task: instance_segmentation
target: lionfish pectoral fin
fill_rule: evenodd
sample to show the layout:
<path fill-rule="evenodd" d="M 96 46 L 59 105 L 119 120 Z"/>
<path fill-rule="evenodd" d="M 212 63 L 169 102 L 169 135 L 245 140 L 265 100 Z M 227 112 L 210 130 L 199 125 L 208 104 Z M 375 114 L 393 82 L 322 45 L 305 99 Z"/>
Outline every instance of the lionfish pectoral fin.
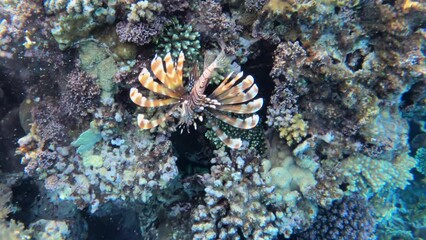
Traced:
<path fill-rule="evenodd" d="M 231 76 L 232 73 L 227 76 L 222 82 L 213 92 L 210 96 L 212 98 L 216 98 L 220 95 L 225 92 L 229 89 L 243 76 L 243 72 L 239 72 L 232 80 L 229 80 Z"/>
<path fill-rule="evenodd" d="M 162 99 L 150 99 L 143 96 L 142 95 L 136 88 L 131 88 L 130 93 L 130 97 L 133 102 L 138 105 L 142 107 L 159 107 L 168 105 L 173 104 L 178 102 L 179 100 L 174 98 Z"/>
<path fill-rule="evenodd" d="M 173 108 L 170 110 L 164 115 L 157 119 L 153 120 L 149 120 L 145 119 L 143 114 L 138 114 L 137 120 L 138 124 L 138 126 L 142 129 L 150 129 L 156 127 L 167 120 L 170 115 L 172 114 L 173 110 Z"/>
<path fill-rule="evenodd" d="M 247 92 L 250 91 L 246 89 L 250 89 L 254 86 L 255 86 L 253 77 L 249 75 L 245 78 L 239 83 L 238 84 L 231 87 L 225 91 L 221 92 L 216 98 L 218 100 L 222 100 L 234 97 L 239 95 L 243 95 Z"/>
<path fill-rule="evenodd" d="M 183 65 L 185 60 L 184 53 L 181 51 L 179 55 L 178 60 L 176 66 L 176 70 L 178 85 L 182 87 L 183 89 Z"/>
<path fill-rule="evenodd" d="M 223 113 L 216 110 L 210 109 L 210 110 L 213 114 L 213 116 L 222 121 L 234 127 L 242 129 L 250 129 L 255 127 L 259 121 L 259 116 L 256 114 L 253 115 L 244 119 L 237 118 L 233 117 L 231 117 Z"/>
<path fill-rule="evenodd" d="M 139 75 L 139 82 L 146 88 L 151 91 L 156 93 L 174 98 L 180 98 L 181 94 L 175 92 L 164 85 L 154 81 L 154 80 L 149 72 L 145 67 Z"/>
<path fill-rule="evenodd" d="M 232 138 L 230 137 L 215 125 L 214 125 L 212 129 L 213 129 L 218 137 L 224 144 L 230 148 L 234 149 L 238 149 L 241 148 L 242 144 L 242 143 L 241 139 L 237 138 Z"/>
<path fill-rule="evenodd" d="M 216 106 L 217 111 L 218 110 L 235 113 L 240 114 L 249 114 L 257 112 L 263 105 L 263 98 L 259 98 L 257 99 L 252 101 L 246 104 L 225 105 L 222 105 Z"/>
<path fill-rule="evenodd" d="M 252 86 L 247 92 L 234 95 L 224 99 L 217 99 L 223 104 L 232 104 L 243 103 L 252 100 L 258 93 L 258 88 L 256 84 L 253 84 Z"/>

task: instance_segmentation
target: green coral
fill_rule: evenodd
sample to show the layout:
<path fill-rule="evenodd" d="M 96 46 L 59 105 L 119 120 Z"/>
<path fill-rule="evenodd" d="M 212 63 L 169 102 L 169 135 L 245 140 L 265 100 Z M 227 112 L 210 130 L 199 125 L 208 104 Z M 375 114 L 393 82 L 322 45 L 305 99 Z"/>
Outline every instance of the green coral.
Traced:
<path fill-rule="evenodd" d="M 64 50 L 72 46 L 82 40 L 89 37 L 89 35 L 95 27 L 108 23 L 112 24 L 115 20 L 115 13 L 114 4 L 110 3 L 104 7 L 103 1 L 94 0 L 90 1 L 82 0 L 74 0 L 66 1 L 50 0 L 44 2 L 45 9 L 47 13 L 56 15 L 57 17 L 53 23 L 54 27 L 51 32 L 55 39 L 58 43 L 61 50 Z"/>
<path fill-rule="evenodd" d="M 417 162 L 417 163 L 416 167 L 418 171 L 424 175 L 426 175 L 426 148 L 422 147 L 422 148 L 417 149 L 416 153 L 415 158 Z"/>
<path fill-rule="evenodd" d="M 343 163 L 344 175 L 348 184 L 349 184 L 348 189 L 354 192 L 360 192 L 364 195 L 369 196 L 375 193 L 378 193 L 387 189 L 394 189 L 399 188 L 404 189 L 409 183 L 408 181 L 414 179 L 410 171 L 415 166 L 416 162 L 414 158 L 410 157 L 407 153 L 403 153 L 391 161 L 379 159 L 373 159 L 364 155 L 358 155 L 347 158 Z"/>
<path fill-rule="evenodd" d="M 173 19 L 171 23 L 166 26 L 162 34 L 156 41 L 157 47 L 156 52 L 162 57 L 163 57 L 170 52 L 173 58 L 177 59 L 182 50 L 185 55 L 185 60 L 188 62 L 193 63 L 196 61 L 201 59 L 201 55 L 200 51 L 201 47 L 199 37 L 200 39 L 200 34 L 192 29 L 192 25 L 183 25 L 179 24 L 177 20 Z"/>
<path fill-rule="evenodd" d="M 72 146 L 77 147 L 77 153 L 81 154 L 93 148 L 94 145 L 102 139 L 101 135 L 100 134 L 97 130 L 98 129 L 90 128 L 89 129 L 82 133 L 76 140 L 71 143 Z"/>
<path fill-rule="evenodd" d="M 113 81 L 115 75 L 119 69 L 114 58 L 107 49 L 94 42 L 86 42 L 80 45 L 79 52 L 79 56 L 81 63 L 82 69 L 91 75 L 97 78 L 97 81 L 102 90 L 101 98 L 104 103 L 109 101 L 113 96 L 116 90 L 116 87 Z"/>
<path fill-rule="evenodd" d="M 78 14 L 73 16 L 67 15 L 69 16 L 61 16 L 58 21 L 54 23 L 54 27 L 51 31 L 52 35 L 59 45 L 60 50 L 64 50 L 71 46 L 77 41 L 84 38 L 88 37 L 89 33 L 96 27 L 96 23 L 94 22 L 92 18 L 87 16 Z"/>

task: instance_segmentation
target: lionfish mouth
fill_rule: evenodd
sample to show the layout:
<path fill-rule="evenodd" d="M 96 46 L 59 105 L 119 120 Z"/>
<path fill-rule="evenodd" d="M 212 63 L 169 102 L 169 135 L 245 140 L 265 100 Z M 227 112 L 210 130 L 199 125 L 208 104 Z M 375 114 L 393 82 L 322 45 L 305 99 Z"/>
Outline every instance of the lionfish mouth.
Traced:
<path fill-rule="evenodd" d="M 149 120 L 144 118 L 144 114 L 139 114 L 137 118 L 138 126 L 142 129 L 151 129 L 170 119 L 176 109 L 179 111 L 179 121 L 177 126 L 182 132 L 185 127 L 189 133 L 189 127 L 193 125 L 196 130 L 197 128 L 196 119 L 203 123 L 203 115 L 208 114 L 233 127 L 244 129 L 250 129 L 255 127 L 259 121 L 259 117 L 256 113 L 263 105 L 263 98 L 254 99 L 258 92 L 258 88 L 254 81 L 253 77 L 249 75 L 242 79 L 244 73 L 240 72 L 232 78 L 233 74 L 229 74 L 213 92 L 207 97 L 204 92 L 209 82 L 209 78 L 215 69 L 221 66 L 225 55 L 222 51 L 210 65 L 206 67 L 201 75 L 194 83 L 194 85 L 188 93 L 182 82 L 183 73 L 184 53 L 180 52 L 177 62 L 173 61 L 170 52 L 164 57 L 164 65 L 162 58 L 156 56 L 151 63 L 151 69 L 157 80 L 155 81 L 150 72 L 145 68 L 141 71 L 138 79 L 143 87 L 159 95 L 165 96 L 167 98 L 155 99 L 147 98 L 140 93 L 137 88 L 130 89 L 130 97 L 133 102 L 141 107 L 150 108 L 172 106 L 161 118 Z M 242 146 L 242 139 L 238 138 L 231 138 L 219 128 L 215 121 L 211 121 L 212 128 L 220 140 L 227 146 L 234 149 L 240 149 Z M 252 114 L 248 117 L 244 118 L 234 117 L 243 114 Z"/>

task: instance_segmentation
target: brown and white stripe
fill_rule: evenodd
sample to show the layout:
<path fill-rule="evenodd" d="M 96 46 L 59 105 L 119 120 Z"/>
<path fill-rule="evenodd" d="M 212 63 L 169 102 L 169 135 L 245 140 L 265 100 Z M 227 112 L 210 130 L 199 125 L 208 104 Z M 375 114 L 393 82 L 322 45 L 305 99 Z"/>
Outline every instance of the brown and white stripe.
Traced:
<path fill-rule="evenodd" d="M 179 98 L 182 96 L 181 95 L 166 87 L 165 85 L 155 82 L 146 68 L 144 68 L 140 74 L 139 77 L 139 82 L 146 88 L 151 91 L 162 95 L 167 96 L 174 98 Z"/>
<path fill-rule="evenodd" d="M 257 124 L 259 120 L 259 116 L 257 115 L 253 115 L 244 119 L 237 118 L 231 117 L 223 113 L 216 110 L 210 110 L 214 117 L 228 124 L 237 128 L 245 129 L 249 129 L 254 128 Z"/>
<path fill-rule="evenodd" d="M 179 102 L 179 100 L 177 99 L 172 98 L 164 99 L 150 99 L 142 96 L 142 95 L 136 88 L 132 88 L 130 91 L 130 97 L 133 102 L 138 105 L 142 107 L 159 107 L 173 104 Z"/>
<path fill-rule="evenodd" d="M 231 138 L 221 130 L 215 125 L 213 125 L 212 129 L 213 129 L 220 140 L 230 148 L 234 149 L 238 149 L 241 148 L 242 144 L 242 143 L 241 139 L 237 138 Z"/>
<path fill-rule="evenodd" d="M 235 113 L 240 114 L 249 114 L 257 112 L 263 105 L 263 99 L 261 98 L 259 98 L 246 104 L 225 105 L 220 105 L 216 106 L 217 111 L 218 110 Z"/>
<path fill-rule="evenodd" d="M 217 100 L 223 100 L 229 98 L 235 97 L 237 95 L 241 95 L 245 94 L 244 91 L 245 91 L 251 87 L 252 87 L 254 83 L 254 80 L 250 75 L 248 76 L 238 84 L 233 86 L 227 90 L 220 93 L 216 97 Z"/>

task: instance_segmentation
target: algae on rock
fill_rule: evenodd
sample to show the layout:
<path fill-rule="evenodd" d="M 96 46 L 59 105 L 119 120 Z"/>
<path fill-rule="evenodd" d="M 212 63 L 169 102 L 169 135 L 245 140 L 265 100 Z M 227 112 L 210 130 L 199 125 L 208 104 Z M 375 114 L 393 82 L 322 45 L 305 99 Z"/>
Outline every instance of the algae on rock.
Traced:
<path fill-rule="evenodd" d="M 107 103 L 112 102 L 113 96 L 116 90 L 116 87 L 113 81 L 115 75 L 119 69 L 113 57 L 106 48 L 100 46 L 94 42 L 86 42 L 82 43 L 79 49 L 79 56 L 83 70 L 97 78 L 97 81 L 102 90 L 101 99 L 103 103 Z"/>

